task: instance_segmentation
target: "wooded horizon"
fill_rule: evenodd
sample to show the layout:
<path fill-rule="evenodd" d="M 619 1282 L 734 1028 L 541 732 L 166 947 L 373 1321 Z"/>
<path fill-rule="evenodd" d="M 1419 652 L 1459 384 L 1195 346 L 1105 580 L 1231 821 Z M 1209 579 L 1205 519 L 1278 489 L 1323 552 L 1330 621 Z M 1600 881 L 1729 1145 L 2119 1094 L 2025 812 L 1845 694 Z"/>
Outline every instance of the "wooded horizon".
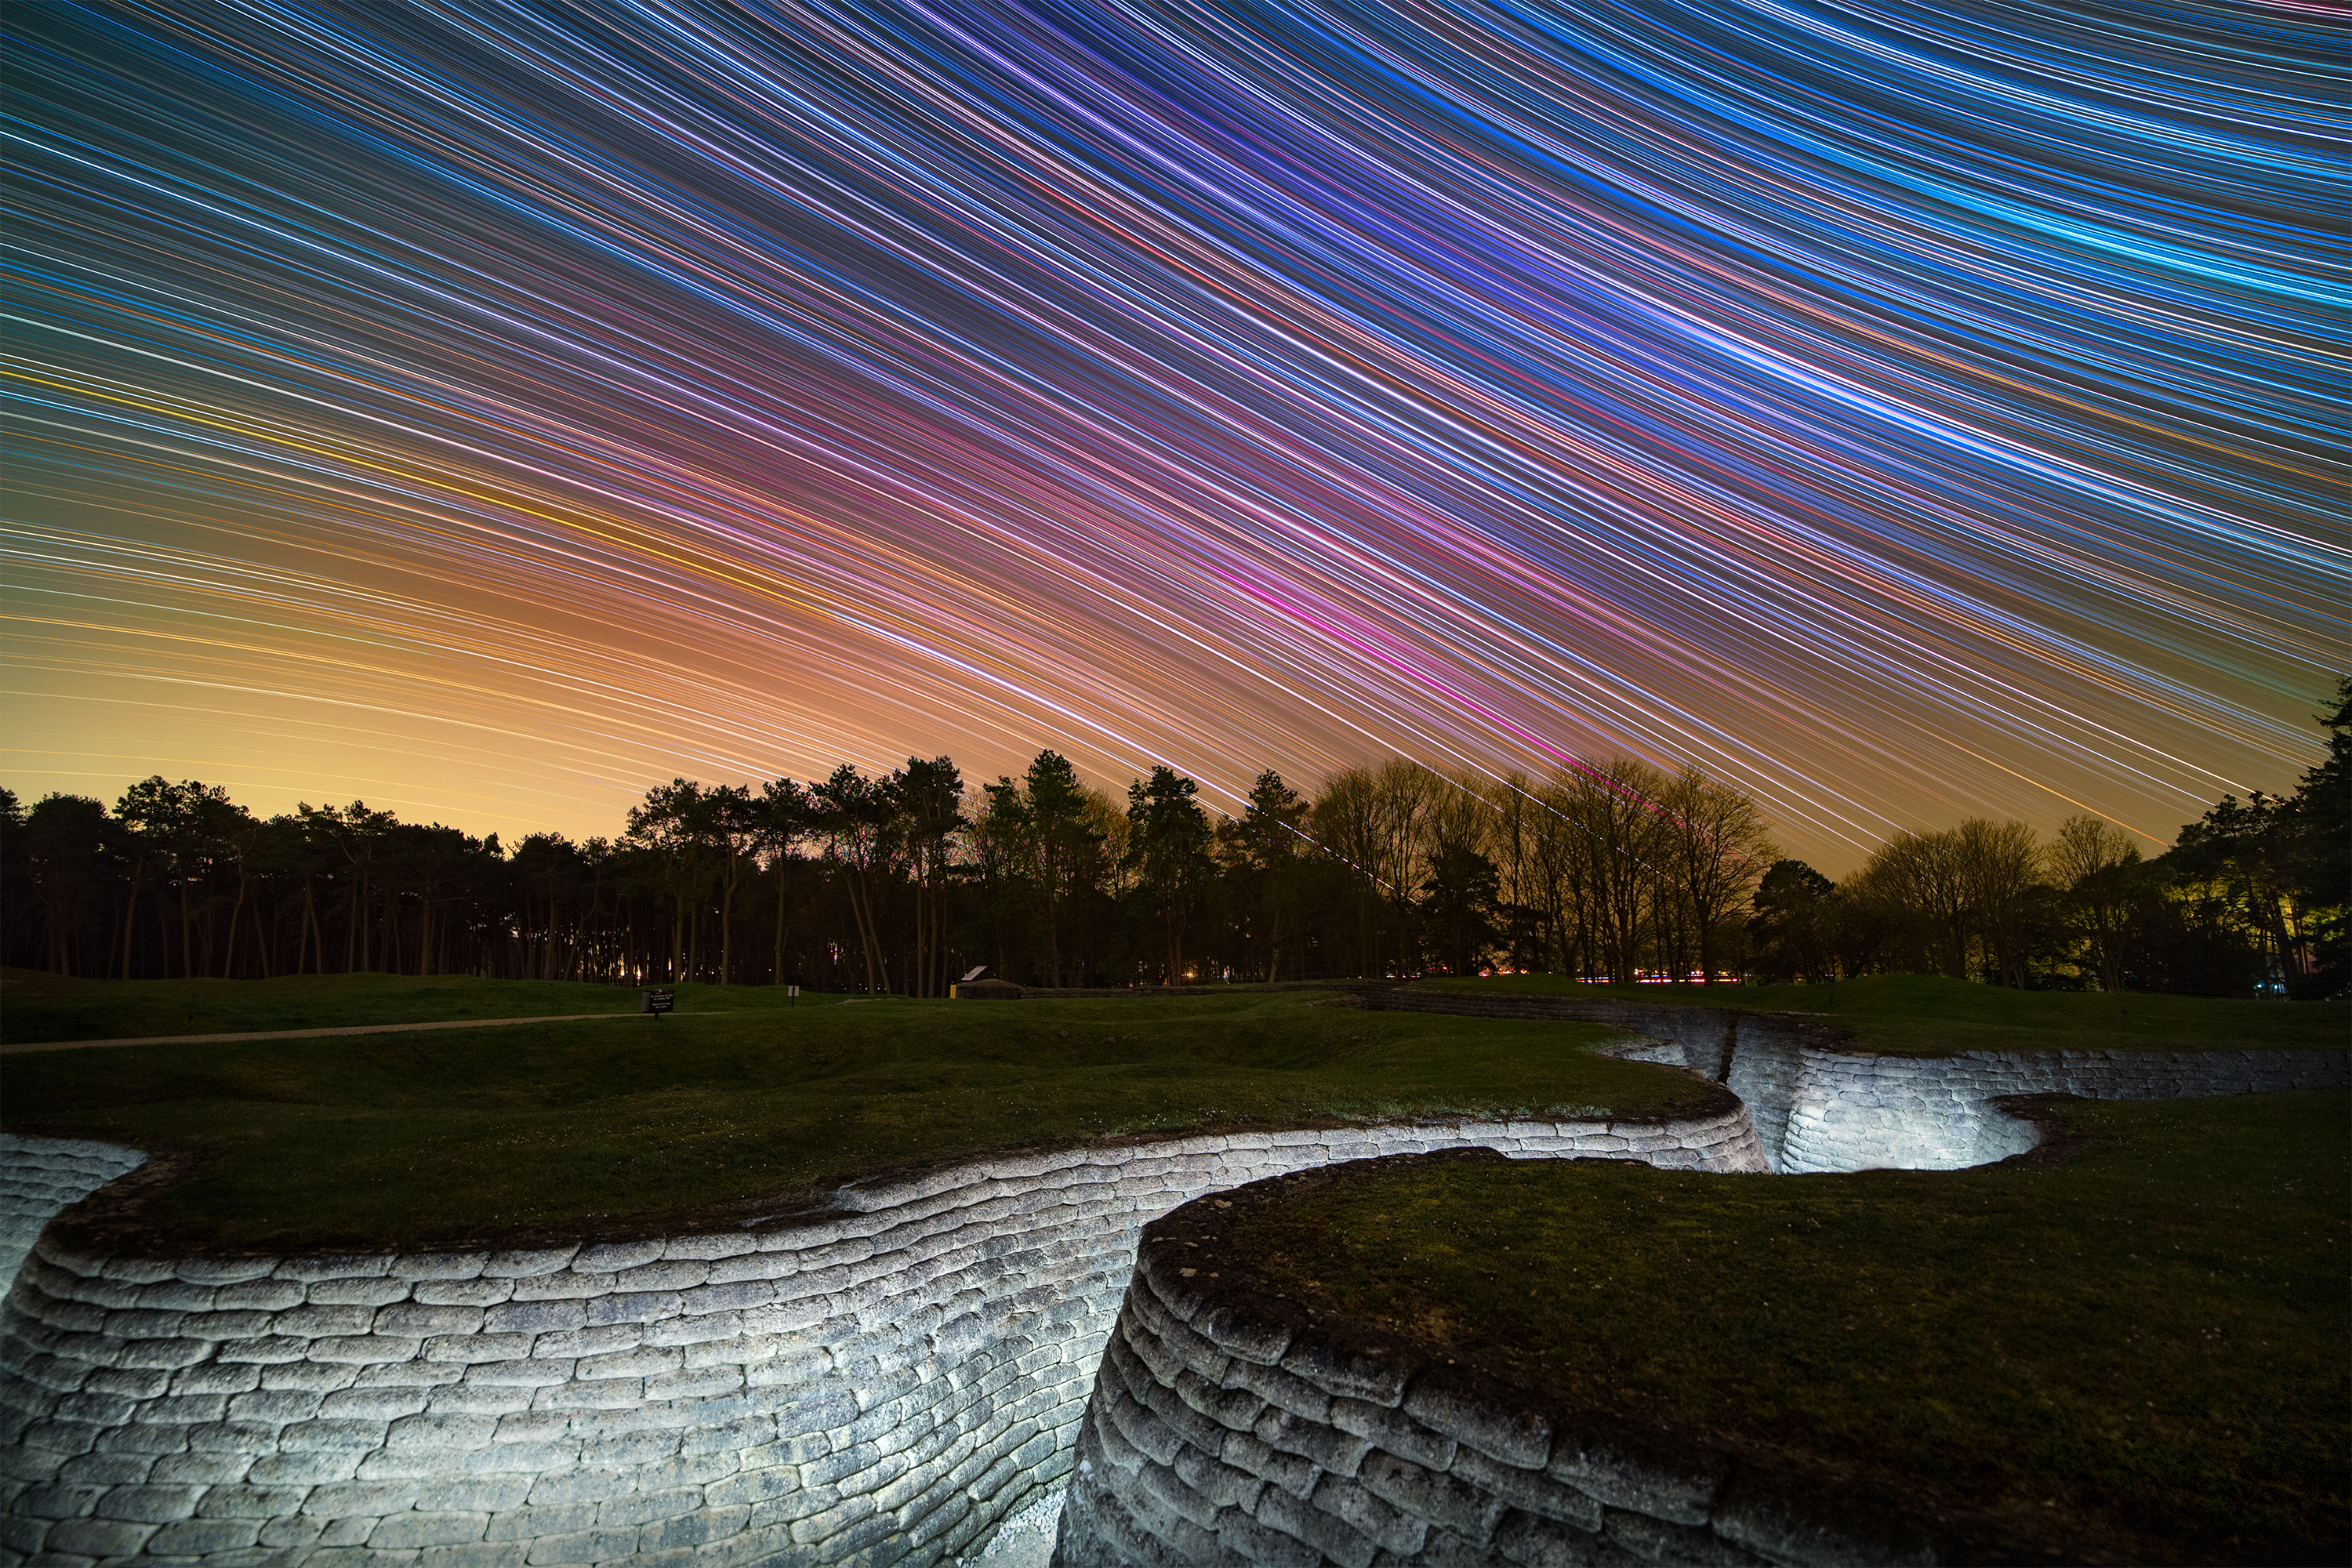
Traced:
<path fill-rule="evenodd" d="M 613 839 L 531 833 L 513 847 L 353 803 L 257 818 L 219 787 L 150 776 L 108 805 L 88 795 L 49 795 L 28 809 L 0 789 L 0 947 L 9 963 L 96 978 L 242 977 L 374 971 L 622 983 L 688 980 L 938 996 L 968 967 L 1049 987 L 1532 971 L 1619 982 L 1811 978 L 1911 970 L 2036 988 L 2326 995 L 2343 987 L 2352 681 L 2327 719 L 2332 753 L 2291 797 L 2225 798 L 2153 860 L 2115 825 L 2084 813 L 2045 843 L 2025 825 L 1972 818 L 1942 832 L 1895 834 L 1843 884 L 1780 855 L 1753 798 L 1692 771 L 1671 776 L 1633 758 L 1604 759 L 1545 778 L 1447 776 L 1406 759 L 1337 772 L 1307 796 L 1267 771 L 1237 816 L 1209 818 L 1193 781 L 1164 766 L 1131 784 L 1123 805 L 1047 750 L 1023 774 L 969 788 L 944 755 L 873 777 L 845 763 L 824 781 L 713 786 L 681 778 L 648 790 Z"/>

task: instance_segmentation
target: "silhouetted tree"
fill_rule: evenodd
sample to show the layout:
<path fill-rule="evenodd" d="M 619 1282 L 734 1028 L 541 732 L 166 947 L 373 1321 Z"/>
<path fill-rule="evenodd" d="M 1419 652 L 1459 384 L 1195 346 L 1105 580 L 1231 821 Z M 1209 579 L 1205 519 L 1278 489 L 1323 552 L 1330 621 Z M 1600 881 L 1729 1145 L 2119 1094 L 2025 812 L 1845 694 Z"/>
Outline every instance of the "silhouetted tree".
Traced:
<path fill-rule="evenodd" d="M 32 918 L 37 898 L 30 880 L 30 863 L 26 834 L 26 814 L 15 791 L 0 787 L 0 963 L 15 964 L 30 960 L 33 932 Z"/>
<path fill-rule="evenodd" d="M 1421 909 L 1431 947 L 1449 972 L 1457 975 L 1477 973 L 1498 933 L 1496 913 L 1500 900 L 1498 873 L 1492 860 L 1465 843 L 1456 842 L 1440 847 L 1428 865 L 1429 875 L 1421 887 Z"/>
<path fill-rule="evenodd" d="M 2303 873 L 2306 846 L 2298 802 L 2256 791 L 2246 803 L 2227 795 L 2197 822 L 2185 826 L 2164 861 L 2182 896 L 2198 908 L 2198 924 L 2215 924 L 2236 931 L 2252 952 L 2259 980 L 2278 990 L 2309 967 L 2310 947 L 2305 929 L 2307 882 Z M 2238 990 L 2258 979 L 2250 973 L 2230 988 Z"/>
<path fill-rule="evenodd" d="M 878 905 L 904 843 L 898 816 L 898 776 L 871 781 L 845 763 L 810 793 L 815 806 L 814 831 L 848 896 L 865 962 L 867 990 L 878 994 L 891 988 Z"/>
<path fill-rule="evenodd" d="M 948 918 L 947 904 L 958 836 L 966 825 L 962 813 L 963 786 L 960 773 L 949 757 L 941 756 L 928 760 L 910 757 L 898 777 L 898 797 L 904 818 L 915 897 L 910 989 L 918 996 L 943 995 L 947 983 L 945 959 Z"/>
<path fill-rule="evenodd" d="M 1183 955 L 1185 929 L 1192 904 L 1214 867 L 1207 852 L 1213 831 L 1197 800 L 1197 783 L 1161 765 L 1154 769 L 1149 781 L 1136 781 L 1129 786 L 1128 813 L 1129 835 L 1122 864 L 1134 875 L 1139 889 L 1160 917 L 1164 940 L 1162 984 L 1181 984 L 1186 977 Z"/>
<path fill-rule="evenodd" d="M 1244 956 L 1244 971 L 1269 980 L 1280 980 L 1286 952 L 1297 956 L 1292 945 L 1299 918 L 1306 859 L 1313 846 L 1302 828 L 1309 803 L 1285 784 L 1280 774 L 1268 769 L 1255 780 L 1241 817 L 1225 819 L 1217 828 L 1217 846 L 1232 896 L 1235 932 Z"/>
<path fill-rule="evenodd" d="M 1709 780 L 1694 770 L 1685 770 L 1664 790 L 1660 802 L 1664 818 L 1659 858 L 1667 867 L 1695 943 L 1703 983 L 1712 984 L 1724 924 L 1747 905 L 1776 852 L 1759 810 L 1745 794 Z M 1679 981 L 1683 970 L 1676 964 L 1672 971 Z"/>
<path fill-rule="evenodd" d="M 2312 962 L 2308 973 L 2296 978 L 2294 994 L 2305 997 L 2341 996 L 2352 992 L 2352 676 L 2339 679 L 2332 708 L 2317 720 L 2327 731 L 2327 757 L 2303 775 L 2295 799 L 2301 839 L 2298 869 L 2307 895 L 2305 921 Z"/>
<path fill-rule="evenodd" d="M 763 784 L 758 811 L 761 848 L 769 858 L 766 872 L 776 890 L 772 984 L 788 984 L 786 954 L 793 923 L 791 914 L 794 885 L 807 864 L 797 852 L 797 845 L 814 829 L 818 807 L 807 788 L 787 776 Z"/>
<path fill-rule="evenodd" d="M 1799 859 L 1776 860 L 1759 880 L 1752 898 L 1751 936 L 1762 978 L 1770 983 L 1800 978 L 1816 982 L 1837 979 L 1838 920 L 1837 888 L 1832 880 Z"/>
<path fill-rule="evenodd" d="M 2065 819 L 2045 854 L 2045 864 L 2053 885 L 2062 890 L 2061 909 L 2084 959 L 2103 990 L 2117 993 L 2125 988 L 2125 965 L 2136 913 L 2146 898 L 2145 879 L 2137 874 L 2144 859 L 2133 837 L 2103 817 L 2083 813 Z"/>
<path fill-rule="evenodd" d="M 26 816 L 24 833 L 29 882 L 41 922 L 41 967 L 62 976 L 90 973 L 102 930 L 100 922 L 115 828 L 102 802 L 80 795 L 51 794 L 39 800 Z"/>

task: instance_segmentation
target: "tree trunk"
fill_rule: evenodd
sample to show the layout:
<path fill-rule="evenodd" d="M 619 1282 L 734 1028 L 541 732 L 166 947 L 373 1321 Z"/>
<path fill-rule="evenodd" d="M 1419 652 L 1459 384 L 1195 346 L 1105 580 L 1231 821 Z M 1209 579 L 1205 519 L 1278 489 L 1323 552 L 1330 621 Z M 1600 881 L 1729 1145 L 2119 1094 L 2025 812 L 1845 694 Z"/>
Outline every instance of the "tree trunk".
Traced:
<path fill-rule="evenodd" d="M 858 927 L 869 994 L 882 994 L 887 988 L 887 963 L 879 949 L 878 931 L 873 917 L 872 902 L 861 873 L 853 870 L 845 881 L 855 920 Z"/>
<path fill-rule="evenodd" d="M 247 901 L 247 877 L 240 862 L 237 893 L 233 908 L 226 935 L 223 968 L 223 978 L 235 978 L 236 942 L 241 914 Z"/>
<path fill-rule="evenodd" d="M 123 929 L 123 941 L 121 968 L 121 979 L 131 979 L 135 926 L 135 908 L 142 877 L 145 851 L 143 847 L 134 863 L 134 870 L 127 900 Z"/>
<path fill-rule="evenodd" d="M 786 909 L 787 905 L 787 876 L 785 864 L 781 855 L 772 869 L 776 880 L 777 899 L 772 984 L 782 985 L 785 984 L 785 955 L 787 945 Z"/>
<path fill-rule="evenodd" d="M 929 887 L 919 861 L 917 868 L 915 890 L 912 950 L 910 956 L 909 991 L 912 995 L 921 997 L 929 994 L 929 967 L 927 962 L 927 927 Z"/>
<path fill-rule="evenodd" d="M 1059 900 L 1055 894 L 1053 882 L 1049 880 L 1046 885 L 1045 900 L 1047 948 L 1046 967 L 1049 985 L 1058 988 L 1062 985 L 1059 944 Z"/>
<path fill-rule="evenodd" d="M 730 984 L 733 975 L 732 951 L 733 930 L 732 905 L 740 873 L 737 858 L 730 850 L 727 875 L 722 885 L 722 902 L 719 913 L 721 931 L 721 958 L 719 969 L 719 984 L 723 986 Z"/>

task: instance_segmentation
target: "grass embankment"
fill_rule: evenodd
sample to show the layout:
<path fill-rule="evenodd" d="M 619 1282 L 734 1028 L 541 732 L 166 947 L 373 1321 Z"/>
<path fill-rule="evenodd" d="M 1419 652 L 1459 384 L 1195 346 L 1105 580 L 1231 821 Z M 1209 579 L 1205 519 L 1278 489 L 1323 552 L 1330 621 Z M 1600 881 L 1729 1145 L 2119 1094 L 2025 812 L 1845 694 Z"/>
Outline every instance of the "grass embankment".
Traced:
<path fill-rule="evenodd" d="M 1945 1173 L 1875 1172 L 1772 1179 L 1709 1177 L 1617 1165 L 1462 1165 L 1317 1186 L 1234 1227 L 1233 1260 L 1281 1279 L 1317 1309 L 1445 1346 L 1514 1382 L 1586 1405 L 1714 1435 L 1734 1447 L 1818 1456 L 1878 1477 L 1898 1496 L 1918 1492 L 2102 1552 L 2140 1561 L 2341 1562 L 2351 1523 L 2345 1458 L 2352 1423 L 2352 1319 L 2344 1281 L 2352 1253 L 2352 1097 L 2318 1090 L 2190 1101 L 2063 1104 L 2056 1112 L 2083 1142 L 2053 1162 Z"/>
<path fill-rule="evenodd" d="M 1948 1055 L 1966 1050 L 2096 1049 L 2156 1050 L 2344 1049 L 2352 1043 L 2352 1010 L 2340 1004 L 2252 1001 L 2130 994 L 2029 992 L 1918 974 L 1877 975 L 1832 984 L 1757 986 L 1591 986 L 1563 976 L 1528 974 L 1424 981 L 1432 988 L 1660 1005 L 1696 1005 L 1811 1015 L 1851 1031 L 1859 1045 L 1893 1055 Z"/>
<path fill-rule="evenodd" d="M 0 1044 L 104 1039 L 507 1017 L 593 1015 L 636 1011 L 641 995 L 637 988 L 574 983 L 488 980 L 470 976 L 419 977 L 373 973 L 288 976 L 267 981 L 163 980 L 121 982 L 67 978 L 27 969 L 0 969 Z M 789 1001 L 780 987 L 675 986 L 681 1011 L 704 1011 L 785 1006 Z"/>
<path fill-rule="evenodd" d="M 184 1249 L 392 1244 L 424 1246 L 490 1236 L 612 1228 L 617 1220 L 787 1194 L 879 1169 L 1095 1139 L 1359 1117 L 1606 1109 L 1629 1118 L 1674 1114 L 1719 1093 L 1668 1070 L 1589 1054 L 1610 1032 L 1596 1026 L 1364 1012 L 1296 994 L 998 1003 L 803 1000 L 801 1005 L 450 1031 L 58 1051 L 6 1058 L 6 1129 L 195 1152 L 194 1170 L 144 1204 L 140 1243 Z"/>

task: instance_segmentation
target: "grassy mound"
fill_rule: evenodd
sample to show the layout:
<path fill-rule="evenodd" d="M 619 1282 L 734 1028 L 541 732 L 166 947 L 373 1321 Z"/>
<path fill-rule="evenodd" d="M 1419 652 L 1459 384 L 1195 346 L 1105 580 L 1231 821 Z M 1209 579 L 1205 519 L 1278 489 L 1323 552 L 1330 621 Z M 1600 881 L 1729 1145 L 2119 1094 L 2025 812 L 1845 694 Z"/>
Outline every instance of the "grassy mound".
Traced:
<path fill-rule="evenodd" d="M 1802 1014 L 1843 1026 L 1867 1048 L 1890 1054 L 1946 1055 L 1966 1050 L 2098 1049 L 2155 1050 L 2345 1049 L 2352 1037 L 2352 1011 L 2338 1004 L 2234 1000 L 2128 994 L 2027 992 L 1918 974 L 1879 975 L 1826 984 L 1748 986 L 1594 986 L 1562 976 L 1528 974 L 1422 982 L 1432 988 L 1662 1005 L 1697 1005 Z"/>
<path fill-rule="evenodd" d="M 1990 1513 L 2095 1560 L 2340 1562 L 2352 1530 L 2345 1457 L 2352 1419 L 2352 1320 L 2344 1283 L 2352 1246 L 2352 1096 L 2328 1089 L 2168 1103 L 2060 1102 L 2054 1113 L 2081 1141 L 2050 1161 L 1948 1173 L 1873 1172 L 1769 1179 L 1706 1176 L 1622 1165 L 1461 1165 L 1316 1184 L 1234 1225 L 1230 1256 L 1321 1311 L 1430 1342 L 1562 1401 L 1705 1432 L 1733 1447 L 1817 1456 L 1945 1504 Z"/>
<path fill-rule="evenodd" d="M 1589 1054 L 1610 1032 L 1598 1026 L 1370 1013 L 1299 994 L 991 1004 L 803 998 L 802 1006 L 709 1010 L 729 998 L 685 990 L 679 1015 L 370 1036 L 55 1051 L 7 1058 L 7 1130 L 194 1152 L 194 1169 L 144 1204 L 138 1244 L 181 1249 L 448 1243 L 463 1238 L 600 1229 L 708 1205 L 764 1205 L 863 1173 L 1016 1148 L 1339 1118 L 1561 1110 L 1654 1118 L 1713 1104 L 1721 1091 L 1665 1069 Z M 509 1011 L 527 1015 L 544 994 L 533 986 Z"/>

